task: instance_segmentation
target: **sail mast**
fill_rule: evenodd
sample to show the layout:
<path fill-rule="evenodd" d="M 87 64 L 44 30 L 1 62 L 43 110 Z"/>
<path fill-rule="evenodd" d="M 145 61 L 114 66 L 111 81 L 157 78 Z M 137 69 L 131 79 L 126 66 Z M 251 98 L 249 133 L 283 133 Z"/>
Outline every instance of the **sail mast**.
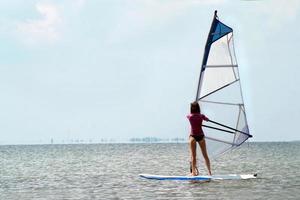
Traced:
<path fill-rule="evenodd" d="M 195 101 L 197 101 L 199 97 L 201 86 L 202 76 L 203 72 L 204 72 L 208 57 L 210 49 L 212 43 L 212 39 L 213 33 L 216 27 L 217 23 L 216 19 L 217 17 L 217 10 L 215 10 L 214 15 L 214 16 L 209 33 L 208 34 L 208 35 L 205 47 L 204 54 L 203 56 L 201 69 L 198 83 L 197 92 L 196 96 Z"/>

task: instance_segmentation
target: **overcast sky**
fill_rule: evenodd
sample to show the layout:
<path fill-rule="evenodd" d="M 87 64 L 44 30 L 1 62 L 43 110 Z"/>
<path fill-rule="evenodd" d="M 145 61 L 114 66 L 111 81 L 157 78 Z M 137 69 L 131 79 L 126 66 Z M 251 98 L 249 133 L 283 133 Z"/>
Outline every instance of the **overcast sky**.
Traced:
<path fill-rule="evenodd" d="M 96 140 L 103 138 L 112 138 L 121 140 L 133 137 L 144 137 L 148 136 L 164 138 L 188 137 L 189 125 L 185 116 L 189 111 L 189 104 L 195 98 L 204 47 L 214 12 L 217 8 L 220 20 L 234 29 L 236 52 L 239 65 L 246 110 L 253 141 L 283 141 L 300 140 L 299 128 L 300 110 L 300 68 L 299 64 L 300 52 L 300 1 L 296 0 L 283 1 L 277 0 L 251 1 L 223 0 L 46 0 L 7 0 L 0 3 L 0 144 L 37 143 L 49 142 L 51 138 L 58 142 L 71 139 Z"/>

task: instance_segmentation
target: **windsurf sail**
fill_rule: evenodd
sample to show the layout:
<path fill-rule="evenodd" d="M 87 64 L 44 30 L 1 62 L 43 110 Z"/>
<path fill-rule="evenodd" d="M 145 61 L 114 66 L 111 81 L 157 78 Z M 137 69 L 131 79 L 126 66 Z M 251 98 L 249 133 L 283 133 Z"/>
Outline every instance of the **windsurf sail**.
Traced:
<path fill-rule="evenodd" d="M 200 104 L 201 110 L 210 120 L 203 123 L 203 128 L 205 135 L 207 146 L 209 156 L 214 158 L 243 144 L 248 138 L 252 137 L 249 132 L 244 103 L 239 72 L 239 67 L 237 63 L 234 46 L 233 33 L 233 29 L 220 21 L 217 15 L 217 11 L 216 10 L 214 16 L 205 47 L 196 97 L 196 101 Z"/>

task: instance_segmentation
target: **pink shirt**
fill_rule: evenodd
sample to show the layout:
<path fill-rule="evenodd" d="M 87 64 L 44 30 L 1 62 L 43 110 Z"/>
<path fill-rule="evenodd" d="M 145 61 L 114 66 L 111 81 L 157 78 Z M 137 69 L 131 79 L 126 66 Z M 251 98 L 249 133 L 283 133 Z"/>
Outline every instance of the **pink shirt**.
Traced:
<path fill-rule="evenodd" d="M 186 116 L 188 117 L 186 118 L 188 118 L 191 125 L 191 135 L 204 135 L 202 128 L 202 124 L 203 120 L 207 121 L 209 120 L 205 115 L 201 114 L 190 114 Z"/>

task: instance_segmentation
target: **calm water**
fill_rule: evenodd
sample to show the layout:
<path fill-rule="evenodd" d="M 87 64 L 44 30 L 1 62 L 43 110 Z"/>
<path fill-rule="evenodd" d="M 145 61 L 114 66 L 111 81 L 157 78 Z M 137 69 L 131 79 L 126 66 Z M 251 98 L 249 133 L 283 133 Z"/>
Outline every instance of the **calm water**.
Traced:
<path fill-rule="evenodd" d="M 116 144 L 72 145 L 44 145 L 22 146 L 0 146 L 0 200 L 63 199 L 184 199 L 300 199 L 300 142 L 290 142 L 288 143 L 250 143 L 216 161 L 212 160 L 213 173 L 217 174 L 240 173 L 258 173 L 259 179 L 249 180 L 215 181 L 203 183 L 196 182 L 164 181 L 147 180 L 138 177 L 138 173 L 150 173 L 170 175 L 183 175 L 188 173 L 188 149 L 186 144 Z M 201 162 L 199 163 L 201 172 L 206 173 Z"/>

